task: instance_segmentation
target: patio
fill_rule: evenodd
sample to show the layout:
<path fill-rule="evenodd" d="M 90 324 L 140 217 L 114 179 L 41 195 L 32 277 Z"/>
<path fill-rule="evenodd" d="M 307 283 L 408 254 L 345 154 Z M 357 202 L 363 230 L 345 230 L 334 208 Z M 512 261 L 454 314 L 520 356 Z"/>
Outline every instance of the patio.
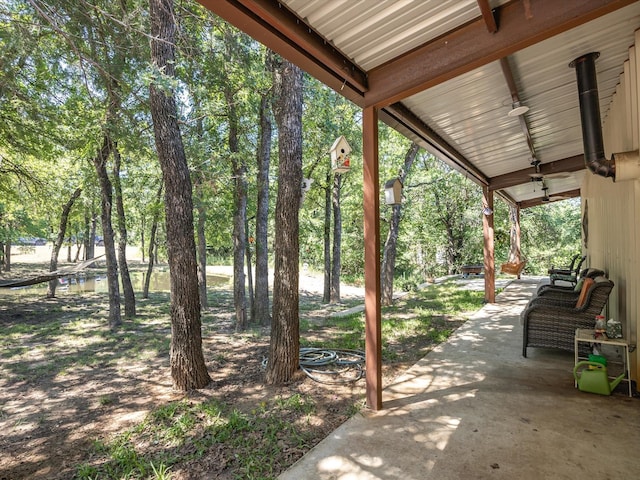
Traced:
<path fill-rule="evenodd" d="M 539 277 L 513 281 L 496 299 L 496 304 L 488 304 L 453 335 L 450 340 L 429 354 L 383 391 L 383 410 L 376 412 L 368 410 L 346 422 L 279 478 L 283 480 L 345 479 L 476 479 L 493 478 L 517 479 L 631 478 L 638 473 L 637 447 L 640 443 L 640 406 L 637 398 L 628 398 L 625 383 L 610 397 L 584 393 L 574 388 L 572 373 L 574 361 L 572 353 L 531 348 L 527 359 L 521 356 L 522 329 L 518 316 L 535 290 Z"/>

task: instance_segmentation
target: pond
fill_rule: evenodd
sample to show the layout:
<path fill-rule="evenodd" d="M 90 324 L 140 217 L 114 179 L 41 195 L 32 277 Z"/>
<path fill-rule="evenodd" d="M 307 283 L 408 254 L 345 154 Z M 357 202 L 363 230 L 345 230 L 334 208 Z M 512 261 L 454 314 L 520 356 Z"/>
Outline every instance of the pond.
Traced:
<path fill-rule="evenodd" d="M 108 293 L 108 284 L 106 275 L 97 275 L 79 274 L 67 277 L 60 277 L 58 280 L 59 283 L 56 289 L 56 296 L 60 296 L 79 293 Z M 7 288 L 0 288 L 0 295 L 46 295 L 48 283 L 41 283 L 39 284 L 23 287 Z M 149 289 L 152 292 L 170 292 L 170 279 L 168 271 L 154 271 L 151 275 L 151 279 Z M 146 276 L 146 272 L 131 272 L 130 275 L 133 286 L 135 292 L 142 292 L 144 288 L 144 283 Z M 212 286 L 223 285 L 230 282 L 230 277 L 222 275 L 207 275 L 207 285 Z"/>

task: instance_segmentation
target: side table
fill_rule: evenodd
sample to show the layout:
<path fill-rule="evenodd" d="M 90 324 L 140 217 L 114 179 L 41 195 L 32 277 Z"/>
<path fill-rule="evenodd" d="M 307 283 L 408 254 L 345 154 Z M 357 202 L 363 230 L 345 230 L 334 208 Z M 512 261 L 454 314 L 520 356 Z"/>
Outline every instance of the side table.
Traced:
<path fill-rule="evenodd" d="M 632 388 L 630 378 L 629 365 L 630 367 L 629 348 L 629 343 L 623 338 L 610 339 L 606 337 L 595 339 L 595 331 L 591 329 L 576 329 L 574 340 L 574 348 L 575 364 L 577 364 L 579 360 L 578 351 L 578 346 L 580 342 L 587 343 L 596 343 L 604 345 L 610 345 L 624 348 L 623 349 L 623 365 L 625 376 L 623 381 L 627 381 L 629 397 L 632 397 Z"/>

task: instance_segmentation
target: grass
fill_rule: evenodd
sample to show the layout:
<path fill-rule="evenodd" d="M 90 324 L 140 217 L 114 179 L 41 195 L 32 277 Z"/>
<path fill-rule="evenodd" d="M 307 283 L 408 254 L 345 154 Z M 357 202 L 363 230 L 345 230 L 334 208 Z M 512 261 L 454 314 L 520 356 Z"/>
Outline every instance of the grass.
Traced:
<path fill-rule="evenodd" d="M 95 439 L 90 460 L 75 467 L 75 479 L 170 479 L 179 468 L 209 457 L 216 457 L 209 463 L 238 479 L 271 479 L 311 447 L 309 419 L 318 413 L 314 399 L 302 393 L 275 396 L 243 410 L 219 400 L 196 401 L 188 399 L 168 403 L 151 411 L 142 422 L 108 439 Z M 39 378 L 65 375 L 72 370 L 88 367 L 103 371 L 134 363 L 145 365 L 151 358 L 168 357 L 170 337 L 169 304 L 167 294 L 152 294 L 151 298 L 138 302 L 140 316 L 126 321 L 121 329 L 115 332 L 109 330 L 102 316 L 94 314 L 96 305 L 85 299 L 75 316 L 71 307 L 64 320 L 16 322 L 4 326 L 0 344 L 3 373 L 9 380 L 37 382 Z M 413 363 L 446 338 L 465 321 L 468 313 L 479 309 L 483 302 L 483 292 L 462 290 L 453 282 L 445 282 L 411 294 L 382 310 L 383 362 Z M 364 349 L 364 314 L 358 313 L 345 317 L 328 317 L 322 324 L 301 320 L 301 342 L 304 346 L 360 350 Z M 97 404 L 106 409 L 117 401 L 117 392 L 96 398 Z M 212 301 L 224 305 L 232 300 L 231 295 L 214 291 Z M 363 406 L 359 400 L 347 409 L 346 415 L 355 415 Z M 225 364 L 229 355 L 218 351 L 212 360 Z M 210 328 L 208 317 L 203 316 L 203 330 Z M 250 334 L 245 341 L 253 342 Z"/>
<path fill-rule="evenodd" d="M 393 306 L 383 307 L 382 316 L 383 361 L 413 361 L 423 356 L 435 345 L 446 340 L 460 324 L 466 320 L 468 313 L 478 310 L 483 305 L 484 293 L 479 291 L 463 290 L 452 280 L 413 293 L 396 302 Z M 301 325 L 301 331 L 317 332 L 324 331 L 332 331 L 333 335 L 324 335 L 316 339 L 303 341 L 304 346 L 329 348 L 362 350 L 364 346 L 364 314 L 357 313 L 344 317 L 330 317 L 320 325 L 307 322 Z"/>
<path fill-rule="evenodd" d="M 226 452 L 227 464 L 222 467 L 235 472 L 234 479 L 274 479 L 279 466 L 275 461 L 285 449 L 305 449 L 309 447 L 304 422 L 292 422 L 290 418 L 296 418 L 300 412 L 310 413 L 315 409 L 313 401 L 298 394 L 287 398 L 279 397 L 261 405 L 248 414 L 217 401 L 195 402 L 184 400 L 170 403 L 151 412 L 142 423 L 121 433 L 108 442 L 96 441 L 94 445 L 95 461 L 77 466 L 75 478 L 87 480 L 102 479 L 139 478 L 166 479 L 171 478 L 171 470 L 177 464 L 201 458 L 212 450 Z"/>

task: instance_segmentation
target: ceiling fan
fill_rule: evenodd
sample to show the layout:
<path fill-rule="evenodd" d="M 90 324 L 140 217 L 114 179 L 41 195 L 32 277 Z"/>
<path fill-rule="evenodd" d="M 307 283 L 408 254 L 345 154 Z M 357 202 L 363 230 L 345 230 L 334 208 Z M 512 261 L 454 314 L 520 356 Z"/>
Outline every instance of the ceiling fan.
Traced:
<path fill-rule="evenodd" d="M 559 172 L 544 174 L 540 171 L 540 167 L 541 163 L 537 158 L 532 158 L 531 164 L 535 169 L 535 173 L 530 173 L 529 175 L 533 181 L 541 181 L 545 179 L 563 179 L 568 178 L 572 175 L 568 172 Z"/>
<path fill-rule="evenodd" d="M 570 197 L 562 195 L 549 195 L 548 193 L 549 187 L 546 186 L 543 180 L 543 185 L 542 190 L 544 194 L 541 200 L 543 203 L 547 203 L 562 200 L 569 199 Z"/>

